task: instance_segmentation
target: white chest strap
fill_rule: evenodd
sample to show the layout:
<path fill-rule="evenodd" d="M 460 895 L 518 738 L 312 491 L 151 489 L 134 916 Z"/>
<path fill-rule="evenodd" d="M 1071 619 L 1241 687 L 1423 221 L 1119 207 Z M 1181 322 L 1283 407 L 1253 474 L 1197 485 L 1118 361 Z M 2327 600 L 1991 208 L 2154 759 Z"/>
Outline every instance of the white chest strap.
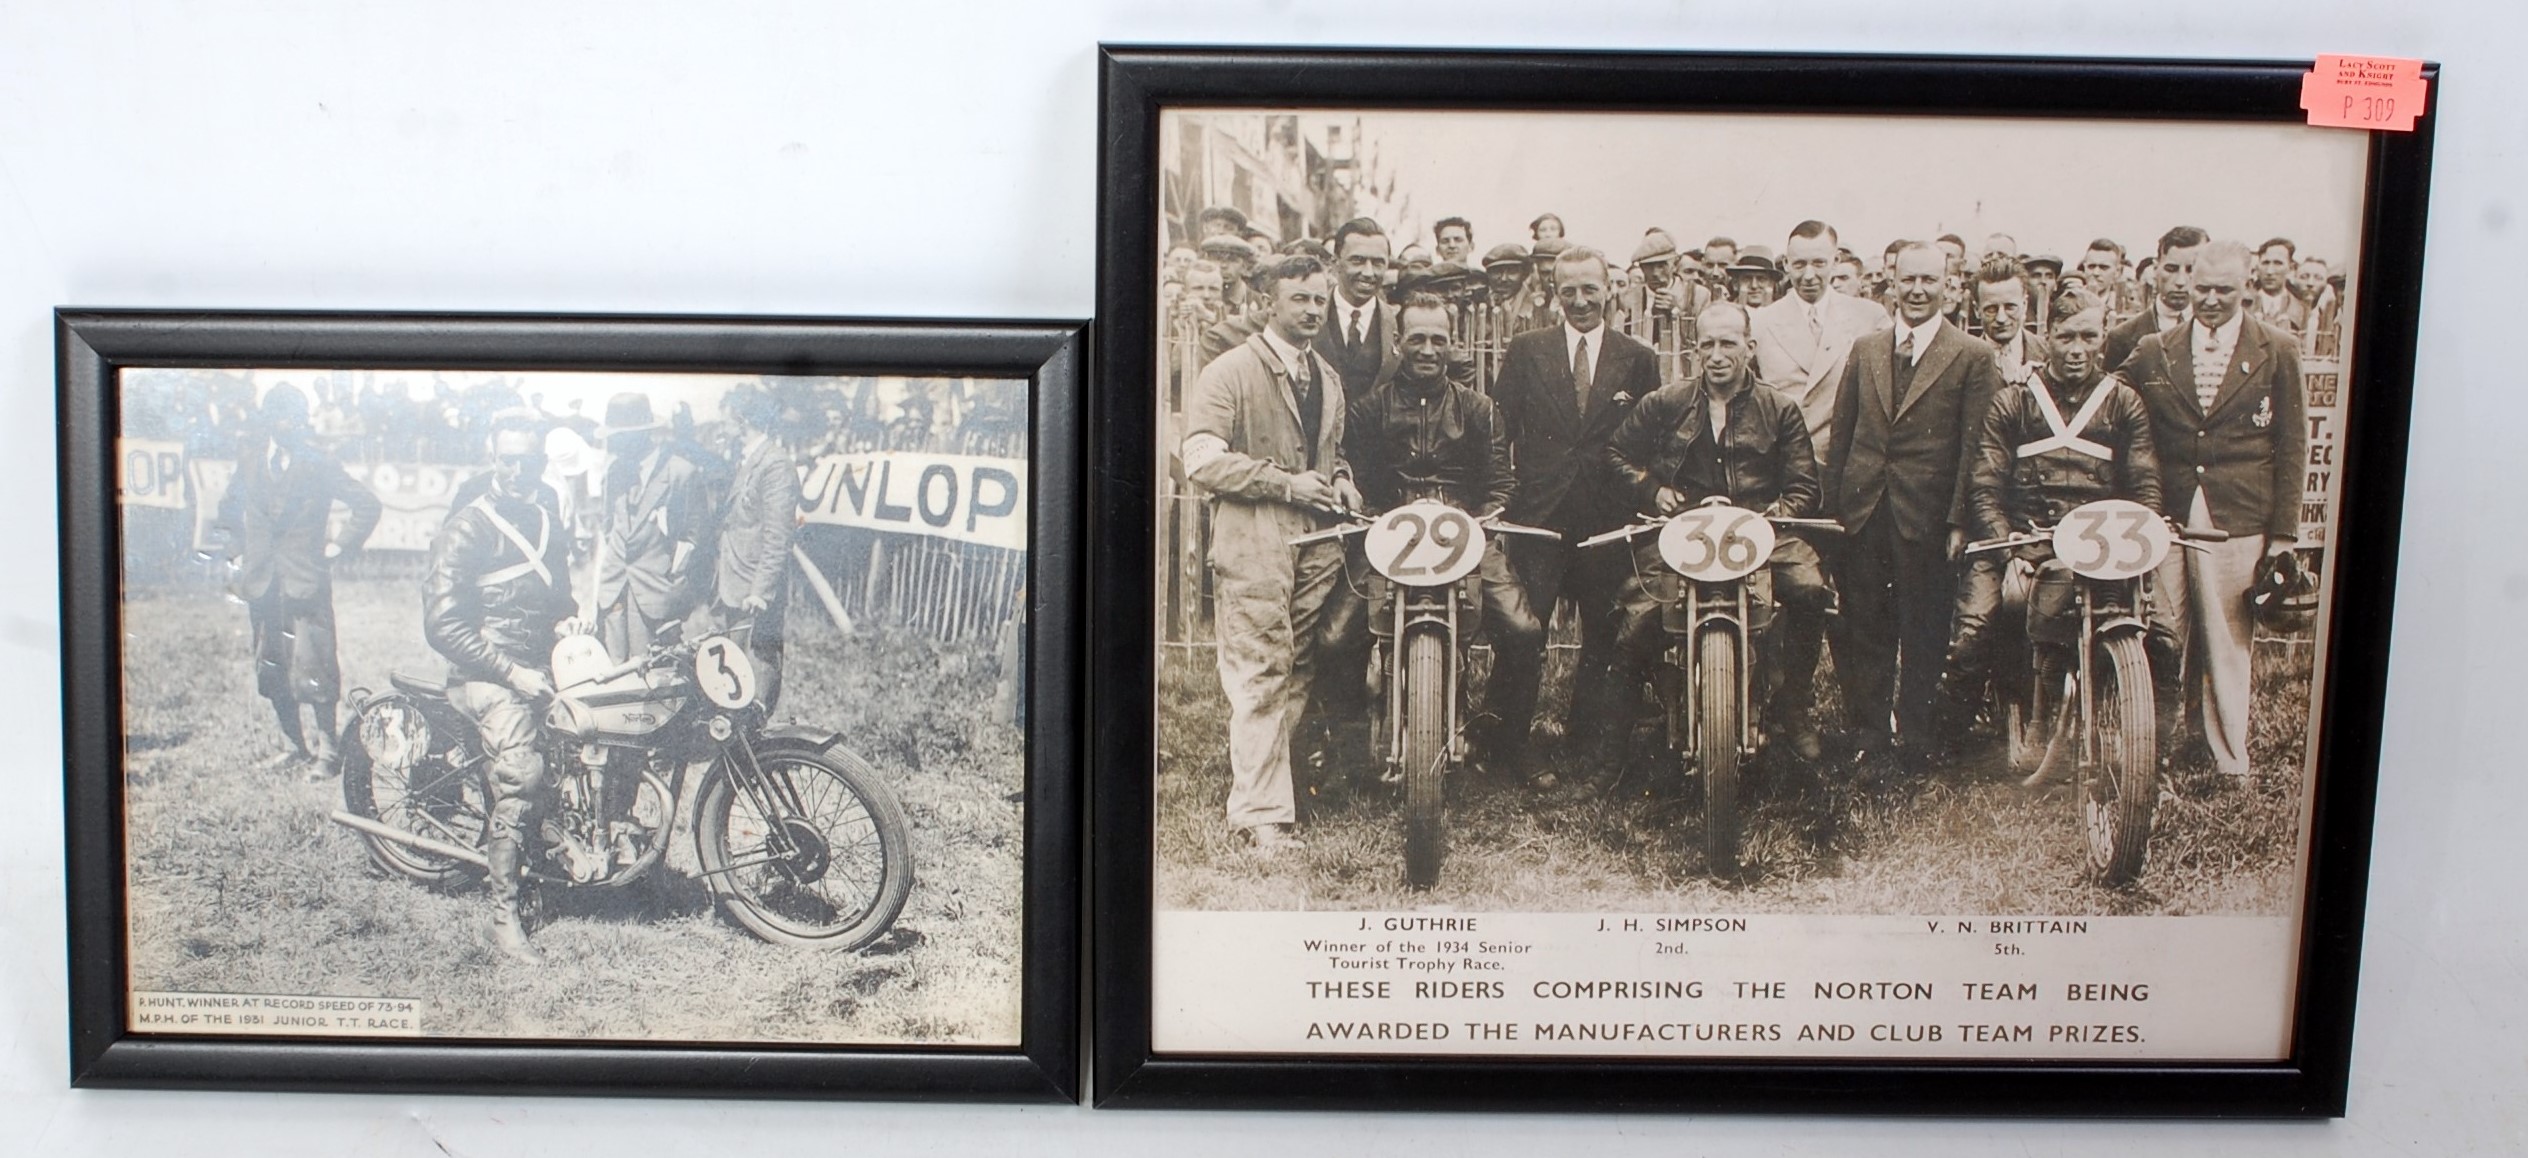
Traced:
<path fill-rule="evenodd" d="M 2051 432 L 2048 437 L 2017 447 L 2016 456 L 2023 458 L 2059 449 L 2066 449 L 2103 460 L 2112 460 L 2115 456 L 2111 448 L 2080 436 L 2106 401 L 2113 382 L 2101 380 L 2069 423 L 2064 420 L 2059 409 L 2040 379 L 2033 378 L 2026 384 Z"/>
<path fill-rule="evenodd" d="M 539 533 L 535 543 L 530 544 L 521 531 L 502 516 L 485 496 L 477 499 L 474 505 L 486 516 L 497 531 L 525 555 L 524 561 L 490 571 L 477 579 L 478 586 L 489 588 L 531 573 L 539 577 L 548 588 L 556 586 L 554 578 L 544 561 L 545 550 L 550 538 L 551 521 L 549 516 L 539 507 Z"/>

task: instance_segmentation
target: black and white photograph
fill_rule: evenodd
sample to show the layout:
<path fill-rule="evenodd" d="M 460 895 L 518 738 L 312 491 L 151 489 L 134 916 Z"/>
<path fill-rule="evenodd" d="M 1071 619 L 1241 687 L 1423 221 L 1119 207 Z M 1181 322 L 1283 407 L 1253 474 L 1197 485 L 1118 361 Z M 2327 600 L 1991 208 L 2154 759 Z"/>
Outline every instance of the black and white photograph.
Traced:
<path fill-rule="evenodd" d="M 195 365 L 122 369 L 113 384 L 120 539 L 121 794 L 130 1035 L 1003 1047 L 1021 1042 L 1028 735 L 1025 681 L 1033 405 L 1026 378 Z"/>
<path fill-rule="evenodd" d="M 1152 1048 L 1161 1053 L 2261 1060 L 2290 1053 L 2334 556 L 2368 150 L 2365 136 L 2279 123 L 1817 115 L 1167 106 L 1158 117 L 1157 440 Z"/>

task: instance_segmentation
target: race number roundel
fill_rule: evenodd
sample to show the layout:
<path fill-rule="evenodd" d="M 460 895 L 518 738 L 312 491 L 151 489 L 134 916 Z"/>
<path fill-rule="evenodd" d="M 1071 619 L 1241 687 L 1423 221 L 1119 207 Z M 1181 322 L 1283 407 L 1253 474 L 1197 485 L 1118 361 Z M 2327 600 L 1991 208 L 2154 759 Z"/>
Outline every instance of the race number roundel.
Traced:
<path fill-rule="evenodd" d="M 1381 515 L 1365 534 L 1364 549 L 1371 564 L 1381 575 L 1406 586 L 1437 586 L 1460 580 L 1480 567 L 1485 545 L 1484 530 L 1470 514 L 1442 503 L 1427 501 L 1403 505 Z"/>
<path fill-rule="evenodd" d="M 1658 545 L 1662 559 L 1675 571 L 1698 582 L 1720 582 L 1742 578 L 1767 562 L 1775 546 L 1775 532 L 1769 520 L 1752 511 L 1724 504 L 1692 508 L 1673 517 L 1660 531 Z"/>
<path fill-rule="evenodd" d="M 741 710 L 753 702 L 760 688 L 749 655 L 726 636 L 706 639 L 697 649 L 694 660 L 696 682 L 707 699 L 720 708 L 731 711 Z"/>
<path fill-rule="evenodd" d="M 2173 547 L 2174 532 L 2166 521 L 2143 504 L 2127 500 L 2116 499 L 2091 502 L 2069 511 L 2054 528 L 2052 544 L 2056 557 L 2081 576 L 2103 580 L 2130 579 L 2154 570 Z"/>

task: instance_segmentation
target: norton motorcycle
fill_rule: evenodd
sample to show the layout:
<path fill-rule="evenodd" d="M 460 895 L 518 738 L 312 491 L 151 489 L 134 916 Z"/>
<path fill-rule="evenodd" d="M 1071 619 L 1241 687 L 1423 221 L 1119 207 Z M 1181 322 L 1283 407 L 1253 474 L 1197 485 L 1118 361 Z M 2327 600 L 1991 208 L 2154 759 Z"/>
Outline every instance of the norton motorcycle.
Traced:
<path fill-rule="evenodd" d="M 1829 519 L 1769 518 L 1715 496 L 1671 516 L 1641 515 L 1635 523 L 1585 539 L 1582 548 L 1624 543 L 1654 533 L 1659 559 L 1681 579 L 1675 599 L 1662 598 L 1660 624 L 1669 637 L 1653 676 L 1666 744 L 1703 788 L 1706 871 L 1723 880 L 1737 876 L 1741 838 L 1742 771 L 1759 749 L 1763 734 L 1755 709 L 1763 683 L 1753 669 L 1759 630 L 1773 612 L 1766 566 L 1776 548 L 1776 528 L 1796 528 L 1841 533 L 1841 524 Z M 1656 597 L 1659 587 L 1645 583 Z"/>
<path fill-rule="evenodd" d="M 1479 607 L 1477 585 L 1489 533 L 1529 534 L 1559 539 L 1557 532 L 1477 517 L 1438 500 L 1408 502 L 1374 518 L 1357 512 L 1338 512 L 1347 522 L 1290 540 L 1294 546 L 1362 534 L 1364 553 L 1377 578 L 1370 597 L 1372 623 L 1382 623 L 1371 665 L 1371 692 L 1380 713 L 1380 750 L 1388 777 L 1403 787 L 1405 879 L 1409 887 L 1425 890 L 1437 882 L 1446 848 L 1443 790 L 1446 775 L 1463 767 L 1469 753 L 1463 726 L 1463 650 Z"/>
<path fill-rule="evenodd" d="M 2026 641 L 2028 690 L 2010 697 L 2007 732 L 2014 764 L 2033 760 L 2043 776 L 2068 760 L 2090 872 L 2108 886 L 2128 886 L 2140 878 L 2146 860 L 2158 787 L 2155 691 L 2145 644 L 2155 571 L 2171 550 L 2227 540 L 2225 531 L 2182 528 L 2138 502 L 2111 498 L 2072 508 L 2055 524 L 1967 546 L 1966 555 L 2042 545 L 2076 575 L 2073 596 L 2077 627 L 2069 649 Z M 2029 579 L 2015 570 L 2005 584 L 2005 614 L 2011 622 L 2024 622 Z"/>
<path fill-rule="evenodd" d="M 849 951 L 885 934 L 901 912 L 912 883 L 907 821 L 892 789 L 832 732 L 766 722 L 758 674 L 742 644 L 742 625 L 687 642 L 671 631 L 645 654 L 617 662 L 592 635 L 564 635 L 552 650 L 554 696 L 544 705 L 539 740 L 548 777 L 547 798 L 527 836 L 524 875 L 529 882 L 558 887 L 623 888 L 657 867 L 674 831 L 684 772 L 706 764 L 695 798 L 695 860 L 723 911 L 751 933 L 774 944 Z M 425 885 L 452 886 L 485 873 L 490 800 L 487 751 L 469 719 L 450 702 L 443 685 L 395 672 L 383 694 L 356 688 L 341 741 L 344 806 L 330 818 L 360 833 L 378 866 Z"/>

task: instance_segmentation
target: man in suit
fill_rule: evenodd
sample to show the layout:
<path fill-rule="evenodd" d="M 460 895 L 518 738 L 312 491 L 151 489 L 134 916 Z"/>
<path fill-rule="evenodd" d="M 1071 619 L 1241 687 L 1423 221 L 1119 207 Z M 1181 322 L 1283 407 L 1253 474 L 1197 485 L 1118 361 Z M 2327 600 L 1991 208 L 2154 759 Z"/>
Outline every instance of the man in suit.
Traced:
<path fill-rule="evenodd" d="M 1799 408 L 1820 461 L 1831 453 L 1830 434 L 1844 364 L 1855 341 L 1888 325 L 1888 314 L 1874 302 L 1827 292 L 1839 242 L 1833 227 L 1812 219 L 1795 227 L 1786 243 L 1784 266 L 1791 292 L 1774 303 L 1752 311 L 1754 358 L 1758 381 L 1788 396 Z"/>
<path fill-rule="evenodd" d="M 275 763 L 278 768 L 312 761 L 309 779 L 322 779 L 335 771 L 335 708 L 340 686 L 330 574 L 332 560 L 361 548 L 381 517 L 381 504 L 374 494 L 353 479 L 310 438 L 309 404 L 299 388 L 283 382 L 266 393 L 259 408 L 266 444 L 243 455 L 216 512 L 216 526 L 226 531 L 234 576 L 231 589 L 247 606 L 258 693 L 266 698 L 290 748 Z M 338 535 L 329 531 L 330 514 L 337 503 L 349 513 Z M 302 728 L 300 705 L 307 706 L 310 728 Z"/>
<path fill-rule="evenodd" d="M 705 468 L 662 437 L 666 424 L 656 417 L 647 394 L 627 391 L 608 400 L 605 439 L 611 460 L 604 479 L 605 524 L 598 537 L 596 599 L 599 635 L 613 656 L 624 660 L 645 654 L 660 628 L 685 618 L 701 600 L 703 567 L 708 565 L 709 524 L 715 516 Z"/>
<path fill-rule="evenodd" d="M 2172 752 L 2185 672 L 2199 673 L 2205 737 L 2216 767 L 2225 774 L 2246 775 L 2252 631 L 2244 596 L 2267 560 L 2295 547 L 2305 455 L 2304 395 L 2296 343 L 2290 336 L 2243 314 L 2242 303 L 2253 259 L 2239 242 L 2206 245 L 2189 272 L 2193 316 L 2188 324 L 2159 334 L 2138 347 L 2121 375 L 2141 394 L 2151 414 L 2168 513 L 2190 528 L 2216 528 L 2230 537 L 2197 550 L 2172 551 L 2159 573 L 2150 638 L 2162 717 L 2163 750 Z"/>
<path fill-rule="evenodd" d="M 2190 306 L 2189 290 L 2193 266 L 2209 237 L 2201 228 L 2178 225 L 2161 236 L 2152 272 L 2157 281 L 2156 292 L 2150 296 L 2150 307 L 2109 330 L 2105 350 L 2106 366 L 2117 369 L 2143 340 L 2155 334 L 2184 327 Z"/>
<path fill-rule="evenodd" d="M 1610 270 L 1602 253 L 1574 246 L 1556 256 L 1554 273 L 1560 322 L 1513 338 L 1494 396 L 1503 414 L 1514 457 L 1517 489 L 1507 513 L 1511 521 L 1561 532 L 1561 540 L 1515 536 L 1507 546 L 1536 616 L 1550 625 L 1558 599 L 1571 595 L 1582 632 L 1581 658 L 1574 675 L 1567 741 L 1620 751 L 1624 736 L 1607 732 L 1605 722 L 1631 717 L 1614 711 L 1615 613 L 1624 571 L 1621 551 L 1577 549 L 1580 539 L 1622 523 L 1631 512 L 1605 480 L 1602 457 L 1607 441 L 1634 403 L 1660 388 L 1656 359 L 1651 349 L 1606 327 Z M 1508 694 L 1494 699 L 1501 733 L 1492 750 L 1511 753 L 1534 787 L 1551 792 L 1561 786 L 1556 774 L 1526 756 L 1542 664 L 1542 637 L 1531 648 L 1501 651 L 1493 679 L 1504 682 Z"/>
<path fill-rule="evenodd" d="M 2296 247 L 2290 239 L 2277 237 L 2266 241 L 2257 252 L 2254 287 L 2245 304 L 2251 316 L 2298 339 L 2309 330 L 2310 304 L 2292 291 L 2290 278 L 2297 260 Z"/>
<path fill-rule="evenodd" d="M 1231 781 L 1225 819 L 1264 860 L 1299 849 L 1290 751 L 1292 734 L 1308 698 L 1322 641 L 1320 616 L 1342 574 L 1343 547 L 1330 540 L 1294 547 L 1289 540 L 1322 527 L 1331 509 L 1358 509 L 1362 501 L 1342 452 L 1346 406 L 1340 374 L 1313 346 L 1327 319 L 1332 292 L 1325 266 L 1310 256 L 1290 256 L 1267 265 L 1258 280 L 1268 305 L 1267 327 L 1205 368 L 1189 397 L 1180 456 L 1189 482 L 1212 497 L 1211 567 L 1217 580 L 1217 671 L 1230 711 L 1228 742 Z"/>
<path fill-rule="evenodd" d="M 2015 258 L 1997 255 L 1987 259 L 1977 276 L 1975 287 L 1977 313 L 1983 324 L 1985 340 L 1994 347 L 2000 379 L 2004 385 L 2022 385 L 2047 361 L 2047 340 L 2036 332 L 2030 320 L 2032 294 L 2028 274 Z"/>
<path fill-rule="evenodd" d="M 769 716 L 780 692 L 791 546 L 796 530 L 801 488 L 789 440 L 807 419 L 766 388 L 750 384 L 732 389 L 722 411 L 734 421 L 739 436 L 728 507 L 720 525 L 711 603 L 699 613 L 709 617 L 702 626 L 717 629 L 740 623 L 752 623 L 744 643 L 756 667 L 761 689 L 759 698 Z"/>
<path fill-rule="evenodd" d="M 1383 296 L 1391 260 L 1389 238 L 1374 220 L 1357 217 L 1339 226 L 1333 235 L 1335 297 L 1329 335 L 1316 343 L 1317 350 L 1337 371 L 1347 396 L 1365 394 L 1372 384 L 1393 374 L 1397 357 L 1397 331 L 1394 308 Z"/>
<path fill-rule="evenodd" d="M 1934 726 L 1957 583 L 1955 567 L 1968 525 L 1965 482 L 1983 417 L 2000 382 L 1992 347 L 1946 321 L 1948 264 L 1940 249 L 1914 242 L 1897 253 L 1897 317 L 1894 327 L 1855 346 L 1839 385 L 1826 482 L 1826 508 L 1849 532 L 1839 558 L 1842 610 L 1835 646 L 1859 756 L 1875 760 L 1900 744 L 1910 772 L 1926 771 L 1935 746 Z"/>

